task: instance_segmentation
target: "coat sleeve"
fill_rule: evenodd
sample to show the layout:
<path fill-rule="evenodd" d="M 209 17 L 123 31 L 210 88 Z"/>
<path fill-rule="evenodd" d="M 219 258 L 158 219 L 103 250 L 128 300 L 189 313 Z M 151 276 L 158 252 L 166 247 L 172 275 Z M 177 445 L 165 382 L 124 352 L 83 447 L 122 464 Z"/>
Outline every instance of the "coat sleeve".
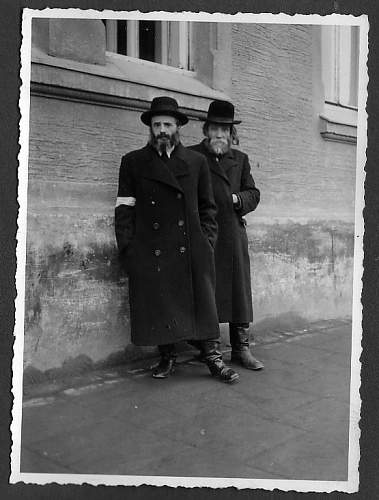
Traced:
<path fill-rule="evenodd" d="M 260 200 L 260 191 L 256 188 L 254 180 L 251 174 L 251 169 L 248 156 L 244 154 L 243 163 L 241 181 L 241 187 L 239 192 L 235 193 L 239 199 L 239 203 L 236 209 L 237 213 L 241 216 L 243 216 L 255 210 Z"/>
<path fill-rule="evenodd" d="M 135 205 L 136 201 L 134 180 L 130 166 L 127 162 L 126 157 L 123 157 L 121 163 L 119 174 L 119 181 L 117 199 L 115 211 L 115 231 L 117 244 L 120 254 L 121 255 L 125 254 L 132 239 L 133 239 L 135 232 Z"/>
<path fill-rule="evenodd" d="M 198 189 L 198 208 L 201 227 L 203 232 L 208 239 L 213 248 L 216 244 L 218 228 L 216 220 L 217 208 L 214 198 L 210 170 L 206 158 L 203 158 L 200 169 Z"/>

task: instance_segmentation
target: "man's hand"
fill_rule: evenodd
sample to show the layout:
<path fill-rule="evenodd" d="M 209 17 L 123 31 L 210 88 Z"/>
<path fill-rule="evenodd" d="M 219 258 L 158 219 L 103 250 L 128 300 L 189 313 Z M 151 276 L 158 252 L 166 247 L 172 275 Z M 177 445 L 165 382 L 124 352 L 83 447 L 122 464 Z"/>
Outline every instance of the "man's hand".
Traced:
<path fill-rule="evenodd" d="M 234 210 L 238 211 L 240 210 L 242 206 L 242 202 L 240 196 L 236 194 L 233 193 L 232 196 Z"/>

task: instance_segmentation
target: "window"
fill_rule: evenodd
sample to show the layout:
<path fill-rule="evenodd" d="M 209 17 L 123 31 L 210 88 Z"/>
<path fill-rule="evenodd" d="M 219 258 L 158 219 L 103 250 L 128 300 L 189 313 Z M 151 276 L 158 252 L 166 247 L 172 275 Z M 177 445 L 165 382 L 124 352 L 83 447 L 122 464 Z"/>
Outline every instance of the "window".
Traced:
<path fill-rule="evenodd" d="M 324 93 L 324 102 L 323 109 L 320 115 L 320 133 L 325 140 L 356 144 L 357 136 L 358 77 L 359 73 L 359 27 L 346 25 L 321 25 L 321 70 Z"/>
<path fill-rule="evenodd" d="M 322 25 L 322 76 L 325 94 L 325 101 L 331 103 L 356 108 L 358 100 L 358 67 L 359 45 L 359 26 L 344 26 L 340 25 L 332 26 Z"/>
<path fill-rule="evenodd" d="M 191 57 L 192 34 L 191 23 L 184 21 L 149 21 L 127 20 L 104 20 L 106 28 L 106 47 L 108 51 L 128 56 L 158 63 L 182 69 L 193 71 L 193 63 Z"/>

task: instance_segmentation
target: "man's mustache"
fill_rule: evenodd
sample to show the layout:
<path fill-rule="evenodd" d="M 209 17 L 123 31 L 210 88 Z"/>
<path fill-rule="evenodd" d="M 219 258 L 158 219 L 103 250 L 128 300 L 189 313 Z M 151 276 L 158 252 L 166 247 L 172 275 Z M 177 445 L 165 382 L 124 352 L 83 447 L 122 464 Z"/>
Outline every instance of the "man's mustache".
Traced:
<path fill-rule="evenodd" d="M 170 135 L 169 135 L 165 133 L 161 133 L 157 135 L 156 138 L 157 139 L 170 139 Z"/>
<path fill-rule="evenodd" d="M 212 138 L 214 139 L 210 139 L 210 144 L 228 144 L 228 140 L 223 138 Z"/>

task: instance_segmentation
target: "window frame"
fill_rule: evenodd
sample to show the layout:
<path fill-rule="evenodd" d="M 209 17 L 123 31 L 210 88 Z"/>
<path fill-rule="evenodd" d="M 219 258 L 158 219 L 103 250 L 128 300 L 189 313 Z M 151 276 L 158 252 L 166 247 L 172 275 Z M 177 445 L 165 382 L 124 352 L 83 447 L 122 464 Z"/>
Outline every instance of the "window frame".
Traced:
<path fill-rule="evenodd" d="M 320 134 L 326 140 L 351 143 L 356 143 L 357 133 L 358 105 L 359 26 L 349 25 L 321 25 L 321 78 L 324 96 L 323 108 L 320 114 Z"/>
<path fill-rule="evenodd" d="M 357 108 L 358 86 L 358 62 L 357 53 L 359 53 L 357 46 L 359 42 L 359 36 L 357 36 L 357 26 L 343 25 L 321 25 L 322 63 L 322 77 L 325 95 L 325 101 L 346 107 Z"/>
<path fill-rule="evenodd" d="M 157 32 L 155 44 L 156 57 L 154 61 L 148 61 L 181 70 L 189 71 L 193 72 L 192 35 L 192 23 L 188 21 L 155 21 L 157 28 Z M 122 54 L 117 51 L 117 37 L 118 23 L 119 19 L 104 19 L 105 23 L 106 39 L 106 51 L 125 56 L 146 61 L 140 57 L 139 40 L 139 36 L 140 20 L 126 20 L 126 54 Z"/>

